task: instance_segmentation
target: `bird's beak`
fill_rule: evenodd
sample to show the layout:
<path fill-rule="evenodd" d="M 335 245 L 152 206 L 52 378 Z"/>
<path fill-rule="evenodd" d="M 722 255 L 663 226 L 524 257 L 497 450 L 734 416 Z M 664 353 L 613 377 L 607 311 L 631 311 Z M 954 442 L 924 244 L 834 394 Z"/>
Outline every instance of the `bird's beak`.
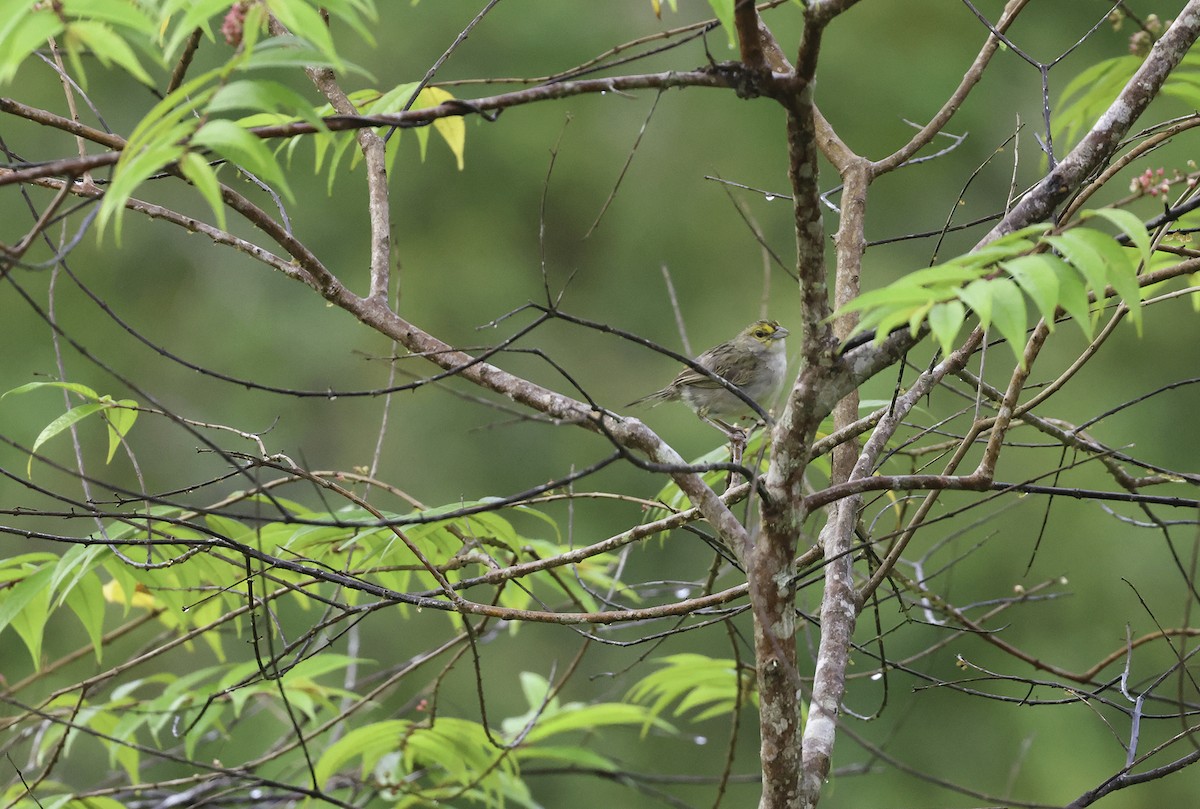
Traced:
<path fill-rule="evenodd" d="M 780 326 L 774 332 L 771 336 L 771 340 L 780 340 L 786 338 L 790 333 L 788 329 L 784 327 Z"/>

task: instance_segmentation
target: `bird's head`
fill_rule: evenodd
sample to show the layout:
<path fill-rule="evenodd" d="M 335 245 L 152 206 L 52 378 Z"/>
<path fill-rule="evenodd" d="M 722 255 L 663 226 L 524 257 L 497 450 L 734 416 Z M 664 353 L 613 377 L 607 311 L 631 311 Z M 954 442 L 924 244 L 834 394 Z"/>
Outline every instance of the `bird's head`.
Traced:
<path fill-rule="evenodd" d="M 743 340 L 752 341 L 766 348 L 775 348 L 782 347 L 784 338 L 788 336 L 789 330 L 774 320 L 759 320 L 744 329 L 740 336 Z"/>

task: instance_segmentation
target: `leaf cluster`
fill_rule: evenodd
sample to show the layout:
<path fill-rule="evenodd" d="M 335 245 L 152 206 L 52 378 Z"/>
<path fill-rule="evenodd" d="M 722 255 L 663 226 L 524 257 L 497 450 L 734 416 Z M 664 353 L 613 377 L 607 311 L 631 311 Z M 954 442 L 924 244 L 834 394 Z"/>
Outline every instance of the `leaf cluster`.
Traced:
<path fill-rule="evenodd" d="M 877 344 L 894 330 L 906 326 L 914 336 L 926 324 L 944 353 L 950 353 L 969 314 L 976 317 L 982 330 L 994 327 L 1010 346 L 1018 363 L 1023 363 L 1023 346 L 1028 317 L 1027 298 L 1051 330 L 1062 311 L 1090 337 L 1096 322 L 1091 302 L 1106 299 L 1110 289 L 1129 307 L 1130 319 L 1140 331 L 1142 290 L 1137 279 L 1139 267 L 1148 266 L 1151 256 L 1151 239 L 1140 219 L 1122 209 L 1108 208 L 1082 214 L 1083 218 L 1100 217 L 1115 225 L 1127 236 L 1137 252 L 1124 249 L 1107 233 L 1083 225 L 1055 234 L 1049 224 L 1036 224 L 1011 233 L 980 249 L 926 269 L 912 272 L 886 287 L 864 293 L 838 310 L 833 317 L 849 312 L 862 313 L 854 334 L 875 330 Z"/>

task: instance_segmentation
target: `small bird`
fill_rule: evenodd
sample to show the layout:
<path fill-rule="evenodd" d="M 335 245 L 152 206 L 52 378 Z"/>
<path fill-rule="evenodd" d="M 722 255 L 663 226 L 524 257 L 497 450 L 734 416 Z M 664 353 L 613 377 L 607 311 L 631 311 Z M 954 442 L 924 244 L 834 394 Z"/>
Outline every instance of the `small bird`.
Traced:
<path fill-rule="evenodd" d="M 741 390 L 754 402 L 763 402 L 777 393 L 783 381 L 787 363 L 785 340 L 790 331 L 774 320 L 760 320 L 747 327 L 734 338 L 704 352 L 695 359 L 696 364 L 720 376 Z M 667 387 L 630 403 L 630 406 L 647 403 L 653 406 L 666 401 L 683 401 L 702 419 L 729 435 L 738 430 L 718 417 L 740 417 L 754 412 L 745 402 L 711 378 L 687 366 Z"/>

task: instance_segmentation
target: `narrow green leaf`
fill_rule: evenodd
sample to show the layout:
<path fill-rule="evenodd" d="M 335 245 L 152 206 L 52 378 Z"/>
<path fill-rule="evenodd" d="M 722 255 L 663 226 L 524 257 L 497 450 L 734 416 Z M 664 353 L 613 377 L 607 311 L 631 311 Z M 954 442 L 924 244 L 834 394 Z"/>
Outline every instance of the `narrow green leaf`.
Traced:
<path fill-rule="evenodd" d="M 1059 258 L 1052 256 L 1044 256 L 1056 275 L 1059 286 L 1059 305 L 1079 326 L 1087 339 L 1091 339 L 1094 333 L 1094 322 L 1087 292 L 1080 274 Z"/>
<path fill-rule="evenodd" d="M 933 305 L 933 302 L 927 302 L 921 306 L 914 308 L 909 315 L 908 319 L 910 335 L 915 337 L 919 331 L 922 324 Z"/>
<path fill-rule="evenodd" d="M 338 167 L 345 152 L 356 142 L 351 132 L 334 138 L 330 158 L 329 168 L 328 191 L 332 193 L 333 185 L 339 174 Z"/>
<path fill-rule="evenodd" d="M 320 130 L 327 131 L 325 124 L 312 105 L 303 95 L 278 82 L 260 79 L 252 80 L 244 79 L 229 82 L 218 90 L 207 107 L 208 113 L 223 112 L 238 109 L 250 110 L 258 112 L 271 111 L 282 112 L 308 123 Z"/>
<path fill-rule="evenodd" d="M 539 761 L 550 761 L 585 769 L 614 770 L 618 767 L 609 759 L 585 747 L 576 746 L 538 745 L 536 746 L 523 746 L 516 748 L 514 754 L 520 762 Z"/>
<path fill-rule="evenodd" d="M 987 282 L 991 288 L 992 314 L 992 323 L 1009 344 L 1018 363 L 1024 368 L 1024 351 L 1027 323 L 1027 311 L 1024 297 L 1016 284 L 1007 278 L 996 278 Z"/>
<path fill-rule="evenodd" d="M 325 59 L 336 69 L 340 70 L 342 66 L 327 25 L 316 8 L 303 0 L 268 0 L 267 7 L 292 34 L 307 41 L 319 50 Z"/>
<path fill-rule="evenodd" d="M 1089 91 L 1097 85 L 1103 83 L 1106 76 L 1114 73 L 1121 77 L 1121 83 L 1135 72 L 1141 62 L 1136 56 L 1127 55 L 1102 61 L 1082 71 L 1064 87 L 1060 98 L 1060 102 L 1070 102 L 1075 94 Z"/>
<path fill-rule="evenodd" d="M 954 260 L 949 262 L 907 273 L 888 287 L 896 287 L 904 286 L 915 287 L 936 287 L 941 286 L 948 287 L 957 286 L 982 277 L 986 271 L 977 266 L 967 266 L 960 264 Z"/>
<path fill-rule="evenodd" d="M 865 310 L 877 307 L 891 309 L 901 306 L 907 307 L 916 305 L 918 306 L 935 300 L 930 290 L 923 286 L 913 286 L 902 283 L 896 283 L 880 289 L 870 291 L 862 294 L 840 307 L 831 317 L 836 317 L 848 312 Z"/>
<path fill-rule="evenodd" d="M 31 655 L 35 668 L 40 670 L 42 637 L 45 623 L 49 613 L 49 591 L 47 585 L 54 573 L 53 566 L 47 565 L 28 576 L 9 590 L 7 597 L 0 604 L 0 630 L 10 625 L 21 637 Z"/>
<path fill-rule="evenodd" d="M 943 354 L 949 354 L 953 351 L 955 341 L 965 320 L 965 308 L 959 300 L 952 300 L 937 304 L 930 310 L 928 318 L 933 335 L 940 345 Z"/>
<path fill-rule="evenodd" d="M 709 4 L 722 27 L 727 32 L 730 48 L 734 47 L 736 43 L 736 29 L 734 23 L 734 16 L 733 12 L 734 4 L 734 0 L 709 0 Z"/>
<path fill-rule="evenodd" d="M 106 463 L 110 463 L 123 438 L 127 435 L 136 420 L 138 413 L 136 401 L 127 399 L 107 405 L 104 416 L 108 426 L 109 446 Z"/>
<path fill-rule="evenodd" d="M 238 541 L 242 541 L 251 533 L 251 529 L 241 522 L 225 516 L 216 514 L 207 514 L 204 522 L 217 534 L 227 539 Z"/>
<path fill-rule="evenodd" d="M 909 322 L 914 310 L 919 307 L 903 306 L 883 310 L 884 316 L 880 319 L 876 328 L 877 332 L 877 341 L 880 341 L 894 330 Z"/>
<path fill-rule="evenodd" d="M 544 717 L 539 721 L 525 738 L 528 743 L 534 744 L 541 740 L 557 735 L 574 731 L 585 731 L 604 726 L 618 726 L 641 727 L 647 725 L 656 727 L 668 732 L 674 732 L 674 728 L 668 723 L 654 716 L 650 710 L 644 706 L 621 703 L 601 703 L 583 706 L 575 703 L 580 706 L 570 710 L 565 709 L 549 717 Z"/>
<path fill-rule="evenodd" d="M 68 13 L 74 17 L 102 20 L 148 37 L 156 36 L 158 31 L 156 23 L 141 10 L 141 5 L 121 0 L 70 0 L 65 6 Z"/>
<path fill-rule="evenodd" d="M 185 82 L 181 86 L 158 102 L 150 110 L 132 130 L 121 159 L 132 153 L 148 148 L 164 140 L 164 133 L 171 131 L 183 124 L 186 132 L 194 130 L 199 124 L 192 114 L 207 104 L 218 88 L 211 85 L 222 77 L 222 70 L 218 68 L 200 74 Z"/>
<path fill-rule="evenodd" d="M 85 576 L 65 594 L 65 603 L 79 619 L 92 643 L 96 662 L 100 663 L 102 659 L 103 643 L 103 623 L 105 611 L 105 602 L 99 580 L 93 576 Z"/>
<path fill-rule="evenodd" d="M 1011 241 L 1026 240 L 1035 236 L 1040 238 L 1043 235 L 1053 229 L 1053 224 L 1046 222 L 1040 222 L 1025 226 L 1002 236 L 991 242 L 989 246 L 994 245 L 1002 245 Z"/>
<path fill-rule="evenodd" d="M 214 169 L 199 155 L 193 152 L 187 152 L 179 158 L 179 165 L 181 172 L 193 185 L 209 205 L 214 214 L 215 222 L 219 228 L 225 229 L 226 225 L 224 206 L 219 183 Z"/>
<path fill-rule="evenodd" d="M 397 750 L 413 724 L 405 720 L 387 720 L 356 728 L 327 748 L 314 769 L 314 781 L 323 787 L 347 762 L 359 757 L 363 759 L 362 774 L 367 774 L 385 753 Z"/>
<path fill-rule="evenodd" d="M 979 320 L 982 327 L 986 329 L 990 325 L 992 313 L 992 295 L 991 282 L 980 279 L 957 291 L 957 297 L 965 303 L 975 314 Z"/>
<path fill-rule="evenodd" d="M 98 234 L 102 235 L 111 221 L 114 227 L 115 237 L 119 245 L 125 206 L 134 191 L 141 183 L 179 159 L 185 151 L 179 141 L 191 131 L 195 123 L 189 122 L 167 132 L 162 141 L 141 151 L 125 150 L 117 164 L 112 182 L 105 193 L 97 218 Z"/>
<path fill-rule="evenodd" d="M 227 0 L 167 0 L 162 9 L 160 19 L 172 21 L 172 32 L 163 45 L 162 55 L 166 61 L 173 61 L 178 55 L 179 51 L 195 29 L 200 28 L 212 41 L 213 37 L 209 20 L 213 17 L 229 10 L 231 3 Z"/>
<path fill-rule="evenodd" d="M 282 169 L 271 152 L 260 139 L 227 119 L 208 120 L 191 138 L 193 146 L 212 149 L 213 151 L 277 187 L 282 194 L 291 201 L 292 195 Z"/>
<path fill-rule="evenodd" d="M 1133 75 L 1141 62 L 1141 58 L 1130 55 L 1103 61 L 1081 72 L 1064 89 L 1054 123 L 1054 139 L 1069 145 L 1074 142 L 1079 132 L 1091 124 L 1100 113 L 1109 106 L 1121 88 Z"/>
<path fill-rule="evenodd" d="M 433 123 L 433 128 L 441 137 L 455 156 L 458 170 L 462 171 L 464 167 L 465 134 L 466 126 L 463 117 L 459 116 L 437 118 Z M 436 106 L 446 101 L 454 98 L 450 93 L 440 88 L 432 87 L 427 87 L 421 93 L 417 103 L 426 102 L 423 106 Z"/>
<path fill-rule="evenodd" d="M 77 544 L 69 548 L 58 560 L 54 566 L 54 575 L 49 585 L 51 593 L 57 597 L 56 606 L 61 606 L 67 594 L 94 570 L 100 556 L 106 553 L 107 549 L 102 545 L 93 545 Z"/>
<path fill-rule="evenodd" d="M 976 250 L 950 260 L 947 264 L 955 265 L 970 268 L 985 268 L 999 261 L 1017 256 L 1030 250 L 1036 245 L 1028 239 L 1011 233 L 1004 237 Z"/>
<path fill-rule="evenodd" d="M 1112 208 L 1104 208 L 1095 210 L 1086 211 L 1081 215 L 1084 220 L 1093 216 L 1098 216 L 1107 220 L 1121 230 L 1139 250 L 1143 265 L 1148 266 L 1151 259 L 1152 249 L 1150 237 L 1142 221 L 1135 215 L 1127 210 Z"/>
<path fill-rule="evenodd" d="M 1142 292 L 1137 280 L 1136 267 L 1130 259 L 1129 253 L 1118 245 L 1114 238 L 1105 233 L 1087 228 L 1075 228 L 1063 236 L 1072 235 L 1078 240 L 1085 241 L 1100 257 L 1104 267 L 1107 282 L 1125 303 L 1129 310 L 1129 317 L 1140 335 L 1142 331 L 1142 313 L 1141 308 Z"/>
<path fill-rule="evenodd" d="M 87 399 L 97 402 L 100 398 L 98 393 L 89 387 L 80 383 L 58 382 L 46 382 L 38 381 L 25 384 L 1 394 L 0 399 L 12 395 L 20 394 L 48 387 L 63 389 L 77 393 Z"/>
<path fill-rule="evenodd" d="M 30 602 L 39 592 L 47 590 L 47 586 L 54 573 L 54 564 L 43 564 L 39 568 L 25 576 L 17 583 L 5 590 L 4 596 L 0 603 L 0 631 L 8 626 L 27 606 Z"/>
<path fill-rule="evenodd" d="M 1059 284 L 1057 275 L 1051 263 L 1052 257 L 1042 254 L 1019 257 L 1002 263 L 1002 267 L 1017 283 L 1032 300 L 1050 329 L 1053 330 L 1055 315 L 1059 302 Z"/>
<path fill-rule="evenodd" d="M 105 68 L 114 63 L 121 67 L 135 79 L 148 86 L 153 86 L 153 80 L 144 68 L 126 39 L 114 32 L 110 26 L 102 22 L 87 20 L 80 20 L 70 23 L 65 33 L 65 40 L 70 51 L 75 54 L 81 47 L 87 47 Z"/>
<path fill-rule="evenodd" d="M 858 334 L 875 330 L 875 336 L 874 343 L 877 345 L 881 344 L 887 337 L 887 333 L 879 331 L 876 327 L 883 318 L 887 314 L 887 310 L 880 308 L 874 308 L 866 311 L 861 317 L 859 321 L 851 332 L 849 337 L 853 337 Z"/>
<path fill-rule="evenodd" d="M 324 52 L 314 47 L 305 41 L 291 36 L 265 38 L 238 66 L 245 71 L 280 68 L 287 69 L 301 69 L 308 66 L 333 67 L 342 75 L 356 74 L 371 79 L 370 73 L 363 68 L 351 62 L 341 60 L 340 67 L 327 58 Z"/>
<path fill-rule="evenodd" d="M 7 84 L 14 78 L 18 70 L 37 48 L 44 46 L 48 38 L 59 36 L 64 28 L 63 22 L 48 4 L 35 9 L 31 8 L 32 4 L 26 0 L 1 0 L 0 5 L 0 84 Z"/>
<path fill-rule="evenodd" d="M 1046 236 L 1045 241 L 1057 249 L 1068 264 L 1081 273 L 1086 281 L 1089 291 L 1093 293 L 1098 301 L 1104 298 L 1108 272 L 1102 257 L 1088 241 L 1080 236 L 1078 228 L 1056 236 Z"/>
<path fill-rule="evenodd" d="M 33 458 L 42 444 L 70 427 L 79 421 L 94 413 L 105 409 L 105 405 L 97 403 L 89 403 L 76 406 L 54 420 L 41 431 L 35 441 L 30 452 L 30 456 L 27 466 L 27 474 L 30 478 Z"/>
<path fill-rule="evenodd" d="M 365 40 L 367 44 L 374 45 L 375 41 L 372 29 L 368 24 L 378 20 L 378 15 L 372 2 L 364 2 L 360 0 L 330 0 L 321 4 L 331 15 L 343 21 Z"/>
<path fill-rule="evenodd" d="M 306 658 L 287 672 L 284 679 L 285 683 L 291 680 L 312 680 L 329 672 L 342 670 L 353 664 L 358 663 L 369 662 L 364 658 L 357 658 L 334 653 L 324 653 Z"/>

